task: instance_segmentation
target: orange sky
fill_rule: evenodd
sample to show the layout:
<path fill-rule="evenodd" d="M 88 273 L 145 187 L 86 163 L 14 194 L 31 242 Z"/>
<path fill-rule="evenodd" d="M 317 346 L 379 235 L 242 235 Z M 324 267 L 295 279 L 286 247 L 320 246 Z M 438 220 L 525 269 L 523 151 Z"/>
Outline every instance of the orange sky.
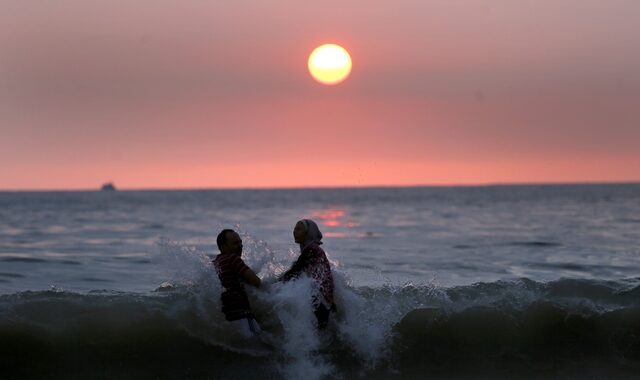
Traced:
<path fill-rule="evenodd" d="M 351 2 L 327 1 L 316 4 L 296 1 L 172 2 L 75 0 L 45 3 L 28 0 L 0 4 L 0 190 L 94 188 L 111 179 L 121 188 L 278 187 L 632 181 L 640 181 L 640 45 L 640 2 L 632 1 L 569 0 L 560 2 L 547 0 L 450 2 L 446 1 Z M 307 73 L 306 59 L 313 48 L 325 42 L 339 43 L 350 51 L 354 64 L 351 77 L 337 86 L 327 87 L 314 82 Z"/>

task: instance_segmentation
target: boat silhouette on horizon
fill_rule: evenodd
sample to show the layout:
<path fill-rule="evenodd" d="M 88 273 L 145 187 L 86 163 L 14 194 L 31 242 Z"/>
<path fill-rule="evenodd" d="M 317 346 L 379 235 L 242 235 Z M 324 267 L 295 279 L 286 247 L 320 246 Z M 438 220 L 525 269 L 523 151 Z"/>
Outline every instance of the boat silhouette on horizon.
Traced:
<path fill-rule="evenodd" d="M 101 188 L 101 191 L 115 191 L 117 190 L 113 183 L 112 182 L 108 182 L 108 183 L 103 184 Z"/>

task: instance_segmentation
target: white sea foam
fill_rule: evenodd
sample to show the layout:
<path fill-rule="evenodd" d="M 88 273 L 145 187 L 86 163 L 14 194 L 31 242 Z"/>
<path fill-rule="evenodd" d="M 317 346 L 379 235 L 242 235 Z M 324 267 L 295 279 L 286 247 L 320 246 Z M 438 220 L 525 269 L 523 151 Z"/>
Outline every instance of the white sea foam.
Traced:
<path fill-rule="evenodd" d="M 331 349 L 331 345 L 338 341 L 347 346 L 365 367 L 372 367 L 387 354 L 386 349 L 393 325 L 399 321 L 405 309 L 393 303 L 367 299 L 350 288 L 347 275 L 334 267 L 335 296 L 339 312 L 331 315 L 330 328 L 320 331 L 316 327 L 316 321 L 311 303 L 314 282 L 305 277 L 286 283 L 275 282 L 276 277 L 283 272 L 285 262 L 291 261 L 292 251 L 278 255 L 263 242 L 257 241 L 247 234 L 242 234 L 245 251 L 243 258 L 255 271 L 261 273 L 266 280 L 262 289 L 247 288 L 255 313 L 261 318 L 260 322 L 264 330 L 261 338 L 273 349 L 283 376 L 290 379 L 301 378 L 317 379 L 336 372 L 329 359 L 323 357 L 323 350 Z M 223 346 L 236 351 L 259 353 L 265 351 L 256 350 L 256 344 L 244 341 L 230 331 L 220 311 L 219 297 L 221 290 L 217 277 L 205 252 L 181 243 L 164 240 L 159 242 L 160 252 L 156 258 L 166 269 L 168 282 L 183 289 L 190 289 L 192 308 L 197 314 L 186 328 L 190 333 L 201 336 L 211 343 Z"/>

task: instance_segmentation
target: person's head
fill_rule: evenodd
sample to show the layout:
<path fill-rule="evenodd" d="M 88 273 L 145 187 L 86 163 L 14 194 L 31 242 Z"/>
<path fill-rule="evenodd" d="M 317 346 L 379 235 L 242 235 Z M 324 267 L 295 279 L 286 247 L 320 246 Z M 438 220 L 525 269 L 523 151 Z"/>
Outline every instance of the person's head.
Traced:
<path fill-rule="evenodd" d="M 295 226 L 293 231 L 294 241 L 302 246 L 307 245 L 311 243 L 322 244 L 322 234 L 319 229 L 317 225 L 313 220 L 308 219 L 304 219 L 297 222 Z"/>
<path fill-rule="evenodd" d="M 231 229 L 224 229 L 217 235 L 217 245 L 221 253 L 242 254 L 242 241 L 238 233 Z"/>

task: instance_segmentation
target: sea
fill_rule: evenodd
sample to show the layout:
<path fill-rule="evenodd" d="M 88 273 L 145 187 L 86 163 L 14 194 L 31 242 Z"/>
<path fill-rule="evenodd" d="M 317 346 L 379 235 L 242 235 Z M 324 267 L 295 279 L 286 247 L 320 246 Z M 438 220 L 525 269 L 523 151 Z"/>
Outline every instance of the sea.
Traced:
<path fill-rule="evenodd" d="M 640 184 L 577 184 L 573 185 L 503 185 L 459 187 L 347 188 L 244 190 L 0 192 L 0 378 L 111 379 L 632 379 L 640 379 Z M 237 230 L 243 239 L 243 259 L 265 282 L 261 289 L 246 287 L 252 308 L 263 331 L 258 338 L 243 338 L 221 312 L 221 287 L 211 262 L 217 253 L 216 234 L 225 227 Z M 312 282 L 306 278 L 284 283 L 277 279 L 297 258 L 299 251 L 291 232 L 298 219 L 315 219 L 324 235 L 323 247 L 332 264 L 337 308 L 325 330 L 316 329 L 311 304 Z"/>

